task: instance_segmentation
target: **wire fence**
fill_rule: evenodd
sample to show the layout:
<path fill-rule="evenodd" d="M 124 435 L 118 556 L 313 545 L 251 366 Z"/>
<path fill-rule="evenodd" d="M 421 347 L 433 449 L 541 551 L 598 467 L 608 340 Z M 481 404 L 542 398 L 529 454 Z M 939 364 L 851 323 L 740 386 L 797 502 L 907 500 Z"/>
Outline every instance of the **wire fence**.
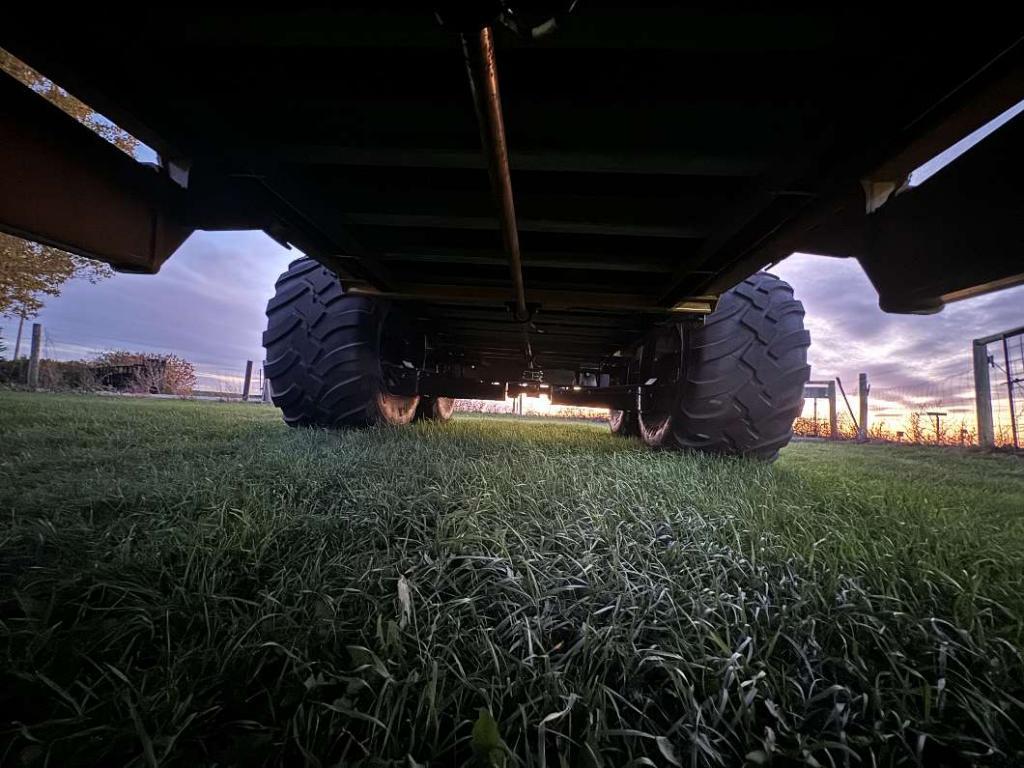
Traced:
<path fill-rule="evenodd" d="M 868 437 L 916 443 L 955 444 L 965 445 L 977 444 L 976 414 L 973 371 L 969 368 L 941 379 L 921 385 L 878 388 L 869 392 L 869 412 L 871 419 L 868 430 Z"/>
<path fill-rule="evenodd" d="M 1008 427 L 1015 447 L 1020 448 L 1024 447 L 1024 332 L 1019 332 L 1005 338 L 1000 343 L 988 345 L 992 370 L 993 387 L 997 386 L 996 379 L 1001 378 L 1007 394 L 1007 400 L 1004 410 L 1004 429 Z M 998 359 L 1001 346 L 1002 360 Z M 999 427 L 997 422 L 996 429 L 998 435 Z"/>
<path fill-rule="evenodd" d="M 950 374 L 925 383 L 873 386 L 869 389 L 867 438 L 908 443 L 969 446 L 978 444 L 974 373 L 969 365 Z M 989 345 L 990 391 L 995 444 L 1002 446 L 1024 446 L 1024 333 Z M 43 327 L 41 357 L 50 360 L 93 360 L 110 350 L 131 350 L 145 353 L 172 354 L 192 360 L 187 351 L 132 339 L 92 336 L 67 328 Z M 245 385 L 246 360 L 240 358 L 234 366 L 220 362 L 192 361 L 196 379 L 193 391 L 195 396 L 234 399 L 242 397 Z M 556 406 L 537 398 L 509 399 L 502 401 L 458 401 L 458 410 L 592 419 L 604 417 L 604 410 Z M 798 435 L 832 437 L 827 402 L 808 400 L 793 429 Z M 858 437 L 856 421 L 860 412 L 860 394 L 854 386 L 845 399 L 837 397 L 836 437 L 851 439 Z M 260 359 L 254 359 L 249 391 L 249 400 L 262 400 L 266 381 Z M 8 356 L 14 355 L 13 328 L 5 327 L 3 333 Z M 28 357 L 30 328 L 27 323 L 19 354 Z"/>
<path fill-rule="evenodd" d="M 137 339 L 89 334 L 74 329 L 42 324 L 41 359 L 52 361 L 94 361 L 106 353 L 117 350 L 156 355 L 175 355 L 191 362 L 195 375 L 194 395 L 204 397 L 240 398 L 243 394 L 247 359 L 240 359 L 236 366 L 229 366 L 223 361 L 199 361 L 180 346 L 161 345 Z M 25 323 L 20 346 L 16 343 L 17 323 L 2 327 L 7 356 L 13 359 L 16 351 L 20 358 L 28 358 L 30 351 L 31 323 Z M 263 395 L 264 377 L 261 359 L 254 357 L 248 399 L 261 399 Z"/>
<path fill-rule="evenodd" d="M 230 397 L 241 397 L 244 391 L 245 373 L 245 367 L 244 362 L 240 369 L 213 368 L 201 366 L 195 368 L 196 382 L 193 394 L 200 395 Z M 254 365 L 251 376 L 249 394 L 249 399 L 262 399 L 265 380 L 262 366 Z"/>
<path fill-rule="evenodd" d="M 868 419 L 866 435 L 869 439 L 920 444 L 975 446 L 979 444 L 974 374 L 973 368 L 965 368 L 943 378 L 916 385 L 874 386 L 868 390 Z M 1014 426 L 1020 436 L 1024 438 L 1024 392 L 1020 388 L 1024 381 L 1024 359 L 1011 359 L 1011 379 L 1021 379 L 1014 384 L 1013 408 L 1001 361 L 991 365 L 990 393 L 995 445 L 1005 447 L 1014 446 Z M 813 401 L 808 399 L 794 429 L 798 435 L 832 438 L 827 404 L 819 401 L 816 414 Z M 840 394 L 837 398 L 837 439 L 853 439 L 859 438 L 856 421 L 860 412 L 860 391 L 847 392 L 849 407 Z"/>

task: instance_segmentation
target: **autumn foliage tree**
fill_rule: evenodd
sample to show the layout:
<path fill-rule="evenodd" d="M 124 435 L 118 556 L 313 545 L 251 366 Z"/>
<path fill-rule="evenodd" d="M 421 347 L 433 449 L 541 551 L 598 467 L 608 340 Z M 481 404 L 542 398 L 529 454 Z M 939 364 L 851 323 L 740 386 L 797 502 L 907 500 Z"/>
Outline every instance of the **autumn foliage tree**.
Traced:
<path fill-rule="evenodd" d="M 87 105 L 8 52 L 0 48 L 0 69 L 10 75 L 79 122 L 128 154 L 133 156 L 141 144 L 138 140 L 96 112 Z"/>
<path fill-rule="evenodd" d="M 112 270 L 107 265 L 54 248 L 0 233 L 0 315 L 28 318 L 37 314 L 43 305 L 44 297 L 59 295 L 64 284 L 71 278 L 80 277 L 94 283 L 112 275 Z"/>

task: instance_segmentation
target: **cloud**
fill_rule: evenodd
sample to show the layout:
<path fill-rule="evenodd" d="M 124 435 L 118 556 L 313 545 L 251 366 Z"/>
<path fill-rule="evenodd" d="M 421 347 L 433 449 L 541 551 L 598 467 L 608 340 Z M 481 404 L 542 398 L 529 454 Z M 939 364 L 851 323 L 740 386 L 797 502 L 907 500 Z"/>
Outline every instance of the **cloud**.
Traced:
<path fill-rule="evenodd" d="M 940 313 L 926 316 L 885 314 L 877 307 L 877 293 L 856 261 L 795 253 L 772 270 L 793 285 L 807 312 L 806 321 L 812 336 L 810 355 L 814 378 L 830 378 L 837 375 L 853 378 L 858 371 L 867 371 L 872 380 L 881 386 L 902 387 L 922 386 L 969 371 L 971 367 L 971 340 L 1024 324 L 1024 287 L 1014 288 L 949 305 Z"/>
<path fill-rule="evenodd" d="M 177 353 L 205 367 L 229 370 L 241 369 L 247 359 L 262 361 L 261 334 L 265 324 L 264 311 L 276 279 L 291 260 L 302 255 L 283 248 L 261 232 L 199 232 L 193 235 L 156 275 L 117 275 L 94 286 L 84 281 L 71 281 L 59 298 L 49 301 L 38 319 L 44 326 L 48 354 L 64 358 L 89 356 L 90 351 L 118 348 Z M 7 320 L 2 334 L 12 348 L 16 325 Z"/>
<path fill-rule="evenodd" d="M 202 232 L 194 234 L 156 276 L 118 275 L 95 286 L 79 280 L 68 285 L 61 297 L 48 303 L 39 319 L 45 326 L 48 355 L 67 358 L 88 356 L 91 351 L 118 348 L 174 352 L 192 360 L 205 370 L 232 375 L 242 370 L 246 360 L 262 361 L 261 334 L 265 324 L 264 310 L 278 275 L 300 254 L 283 248 L 260 232 Z M 950 305 L 941 313 L 929 316 L 888 315 L 878 310 L 876 293 L 856 261 L 796 254 L 772 270 L 793 284 L 807 311 L 806 321 L 812 335 L 811 360 L 815 379 L 839 376 L 854 383 L 859 370 L 868 372 L 875 387 L 925 388 L 971 369 L 970 342 L 974 338 L 1024 324 L 1024 286 Z M 16 325 L 6 321 L 3 333 L 11 353 Z"/>

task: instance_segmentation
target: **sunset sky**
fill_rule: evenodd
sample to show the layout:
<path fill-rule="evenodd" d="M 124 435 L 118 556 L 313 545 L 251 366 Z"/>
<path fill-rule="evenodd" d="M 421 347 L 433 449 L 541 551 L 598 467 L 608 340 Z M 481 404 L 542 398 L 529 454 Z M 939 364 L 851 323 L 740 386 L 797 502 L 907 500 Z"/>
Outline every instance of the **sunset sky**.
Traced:
<path fill-rule="evenodd" d="M 175 353 L 196 363 L 202 388 L 216 388 L 219 380 L 235 387 L 247 360 L 262 361 L 260 338 L 265 322 L 263 313 L 276 278 L 299 253 L 284 248 L 260 232 L 196 232 L 155 276 L 117 275 L 96 285 L 79 280 L 68 283 L 61 297 L 49 301 L 37 320 L 44 324 L 44 356 L 59 359 L 82 359 L 113 348 Z M 965 415 L 973 411 L 970 340 L 1024 325 L 1024 285 L 947 306 L 940 314 L 925 316 L 889 315 L 878 310 L 876 293 L 856 261 L 795 253 L 772 270 L 791 283 L 805 306 L 813 343 L 809 354 L 814 379 L 842 378 L 853 391 L 860 371 L 868 372 L 874 392 L 872 409 L 891 416 L 940 401 L 943 408 Z M 910 178 L 910 186 L 921 185 L 1004 124 L 1024 113 L 1024 100 L 916 169 Z M 0 332 L 12 356 L 17 323 L 0 317 Z M 154 150 L 141 144 L 135 153 L 138 161 L 155 162 Z M 1018 361 L 1024 377 L 1024 342 Z M 21 349 L 26 352 L 28 328 Z"/>
<path fill-rule="evenodd" d="M 39 318 L 45 328 L 45 355 L 56 358 L 79 359 L 110 348 L 172 352 L 192 360 L 202 372 L 234 376 L 249 360 L 262 361 L 260 340 L 265 321 L 263 313 L 277 276 L 301 253 L 286 250 L 261 232 L 196 232 L 155 276 L 118 275 L 95 286 L 79 280 L 68 283 L 61 297 L 49 301 Z M 963 375 L 971 369 L 970 340 L 1024 324 L 1024 285 L 947 306 L 940 314 L 926 316 L 888 315 L 878 309 L 876 293 L 856 261 L 795 253 L 772 270 L 791 283 L 807 311 L 806 323 L 812 334 L 810 360 L 816 380 L 842 376 L 854 383 L 860 370 L 868 372 L 874 387 L 887 388 L 900 396 L 931 396 L 941 382 L 964 388 Z M 1024 113 L 1022 101 L 917 169 L 909 179 L 912 186 L 922 184 L 1006 123 Z M 0 328 L 12 354 L 16 323 L 0 317 Z M 153 162 L 157 157 L 144 145 L 136 153 L 138 160 Z"/>
<path fill-rule="evenodd" d="M 76 359 L 112 347 L 176 352 L 194 361 L 202 370 L 241 371 L 246 359 L 262 360 L 260 336 L 264 326 L 264 310 L 277 276 L 296 255 L 257 231 L 240 233 L 196 233 L 156 276 L 118 275 L 97 285 L 74 280 L 59 299 L 50 300 L 38 319 L 45 325 L 48 356 Z M 1024 323 L 1024 286 L 947 306 L 943 312 L 929 316 L 888 315 L 878 310 L 876 293 L 856 261 L 797 254 L 773 270 L 794 285 L 797 295 L 804 303 L 813 340 L 810 355 L 815 379 L 839 375 L 855 384 L 858 371 L 868 371 L 876 387 L 916 387 L 969 370 L 971 339 Z M 11 354 L 16 324 L 5 319 L 3 333 Z"/>

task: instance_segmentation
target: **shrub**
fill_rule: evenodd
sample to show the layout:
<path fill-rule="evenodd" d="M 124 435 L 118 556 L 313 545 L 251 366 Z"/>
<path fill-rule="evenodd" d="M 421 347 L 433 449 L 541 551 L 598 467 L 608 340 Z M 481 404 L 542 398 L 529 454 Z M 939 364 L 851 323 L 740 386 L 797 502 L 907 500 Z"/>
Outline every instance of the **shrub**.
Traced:
<path fill-rule="evenodd" d="M 68 361 L 40 360 L 39 385 L 43 389 L 56 390 L 74 389 L 79 390 L 95 390 L 100 388 L 100 384 L 90 363 L 86 361 Z"/>
<path fill-rule="evenodd" d="M 27 360 L 20 359 L 18 360 L 4 360 L 0 361 L 0 384 L 17 384 L 24 383 L 26 378 L 27 364 Z"/>
<path fill-rule="evenodd" d="M 825 438 L 831 437 L 831 428 L 828 417 L 820 418 L 816 421 L 812 418 L 801 416 L 794 420 L 793 431 L 796 436 L 815 436 Z M 857 429 L 846 413 L 838 413 L 837 418 L 837 438 L 842 439 L 857 439 Z"/>
<path fill-rule="evenodd" d="M 191 394 L 196 382 L 195 370 L 191 362 L 172 354 L 159 354 L 113 350 L 99 355 L 95 360 L 95 365 L 100 369 L 127 369 L 128 379 L 124 388 L 131 392 L 187 395 Z"/>
<path fill-rule="evenodd" d="M 78 390 L 91 391 L 109 389 L 139 393 L 156 393 L 186 396 L 191 394 L 196 378 L 192 363 L 175 355 L 168 354 L 160 355 L 123 351 L 112 351 L 101 354 L 93 360 L 61 361 L 44 359 L 40 361 L 39 387 L 50 390 Z M 26 385 L 28 360 L 23 358 L 10 361 L 0 360 L 0 385 Z"/>
<path fill-rule="evenodd" d="M 94 390 L 101 387 L 90 363 L 86 361 L 60 361 L 44 359 L 40 361 L 39 376 L 39 388 L 51 390 Z M 0 361 L 0 384 L 25 385 L 27 381 L 29 360 L 24 358 L 16 360 Z"/>

